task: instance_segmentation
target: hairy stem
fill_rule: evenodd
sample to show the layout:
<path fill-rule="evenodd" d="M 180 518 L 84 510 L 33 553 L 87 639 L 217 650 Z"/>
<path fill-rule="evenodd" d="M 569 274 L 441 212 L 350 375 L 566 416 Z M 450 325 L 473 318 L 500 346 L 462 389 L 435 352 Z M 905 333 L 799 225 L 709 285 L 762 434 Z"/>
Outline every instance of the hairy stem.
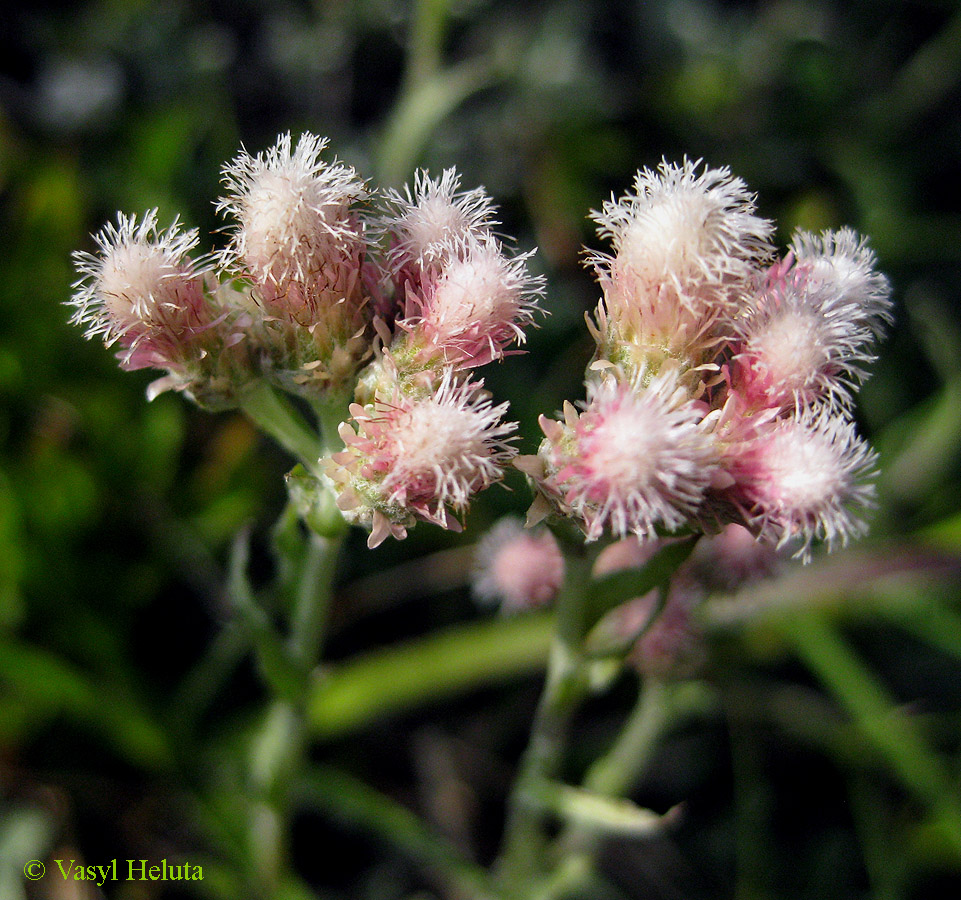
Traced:
<path fill-rule="evenodd" d="M 288 635 L 284 647 L 295 674 L 291 691 L 275 695 L 267 710 L 263 724 L 252 745 L 249 767 L 253 798 L 250 805 L 248 831 L 253 880 L 257 896 L 273 899 L 282 895 L 285 875 L 289 870 L 289 836 L 294 786 L 304 769 L 308 740 L 306 721 L 312 673 L 320 657 L 332 597 L 337 562 L 347 524 L 338 519 L 339 525 L 322 534 L 308 530 L 305 539 L 307 544 L 297 570 Z M 314 435 L 289 404 L 268 387 L 253 391 L 243 410 L 286 448 L 297 455 L 310 471 L 319 476 L 318 459 L 328 451 L 336 436 L 336 426 L 345 414 L 346 401 L 339 397 L 316 407 L 322 435 Z"/>
<path fill-rule="evenodd" d="M 538 787 L 545 781 L 555 778 L 563 760 L 568 725 L 588 690 L 586 663 L 582 646 L 584 629 L 582 596 L 579 585 L 568 584 L 558 600 L 556 627 L 549 657 L 546 682 L 536 714 L 528 746 L 522 759 L 513 790 L 508 802 L 508 816 L 497 868 L 499 882 L 507 896 L 525 896 L 527 885 L 543 871 L 547 837 L 545 833 L 547 814 L 538 798 Z"/>

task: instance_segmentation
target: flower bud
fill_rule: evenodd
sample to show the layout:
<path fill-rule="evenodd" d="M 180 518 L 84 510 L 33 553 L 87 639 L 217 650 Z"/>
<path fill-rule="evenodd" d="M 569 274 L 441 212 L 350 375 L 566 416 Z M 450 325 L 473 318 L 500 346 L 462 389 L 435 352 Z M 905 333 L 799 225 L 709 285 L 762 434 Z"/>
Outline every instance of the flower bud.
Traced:
<path fill-rule="evenodd" d="M 545 528 L 527 530 L 515 517 L 505 517 L 496 523 L 479 542 L 476 549 L 472 585 L 475 596 L 484 603 L 499 603 L 502 611 L 511 612 L 547 604 L 556 597 L 563 583 L 565 566 L 563 557 L 553 534 Z"/>

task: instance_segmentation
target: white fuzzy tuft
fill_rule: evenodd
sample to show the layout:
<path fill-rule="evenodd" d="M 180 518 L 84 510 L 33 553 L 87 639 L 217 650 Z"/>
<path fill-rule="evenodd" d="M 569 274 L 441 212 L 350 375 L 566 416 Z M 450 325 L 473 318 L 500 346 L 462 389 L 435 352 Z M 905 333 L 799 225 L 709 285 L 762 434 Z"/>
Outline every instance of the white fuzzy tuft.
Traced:
<path fill-rule="evenodd" d="M 606 526 L 618 537 L 633 533 L 641 538 L 653 537 L 658 524 L 673 530 L 683 525 L 701 503 L 718 463 L 711 439 L 699 427 L 701 409 L 678 384 L 674 372 L 667 371 L 644 388 L 610 381 L 590 385 L 584 411 L 560 431 L 548 426 L 558 439 L 541 445 L 550 473 L 546 488 L 560 498 L 562 506 L 585 523 L 588 540 L 599 538 Z"/>
<path fill-rule="evenodd" d="M 393 245 L 390 250 L 392 263 L 396 268 L 410 263 L 421 269 L 444 264 L 458 253 L 458 248 L 464 241 L 488 238 L 496 224 L 493 202 L 482 187 L 466 191 L 460 191 L 460 177 L 454 168 L 448 168 L 436 179 L 432 179 L 426 170 L 419 170 L 415 175 L 413 190 L 407 185 L 403 195 L 395 191 L 387 192 L 388 209 L 376 227 L 376 231 L 390 235 Z"/>
<path fill-rule="evenodd" d="M 326 263 L 337 262 L 340 255 L 353 256 L 355 245 L 363 240 L 351 213 L 351 205 L 366 197 L 365 185 L 353 168 L 336 162 L 328 163 L 319 158 L 328 141 L 305 132 L 294 149 L 288 133 L 280 136 L 274 147 L 254 157 L 244 150 L 224 168 L 223 181 L 229 193 L 218 203 L 218 210 L 236 217 L 238 225 L 223 261 L 227 267 L 238 269 L 263 285 L 271 285 L 281 294 L 291 282 L 304 283 L 318 276 Z"/>
<path fill-rule="evenodd" d="M 593 212 L 600 236 L 611 239 L 615 252 L 613 259 L 597 256 L 594 261 L 616 281 L 622 281 L 628 295 L 637 293 L 657 296 L 665 284 L 675 289 L 677 300 L 692 307 L 711 302 L 725 303 L 729 298 L 726 285 L 749 277 L 752 265 L 770 253 L 769 239 L 773 229 L 772 223 L 755 215 L 755 200 L 741 179 L 732 176 L 728 168 L 698 170 L 699 164 L 685 160 L 680 166 L 663 161 L 656 172 L 647 169 L 637 172 L 633 192 L 604 204 L 602 210 Z"/>
<path fill-rule="evenodd" d="M 892 321 L 890 285 L 886 277 L 875 269 L 876 260 L 865 239 L 848 227 L 835 231 L 825 231 L 819 236 L 798 229 L 790 245 L 799 269 L 805 272 L 809 281 L 832 293 L 836 299 L 831 307 L 850 322 L 868 330 L 875 339 L 880 338 Z"/>
<path fill-rule="evenodd" d="M 795 540 L 801 543 L 796 555 L 809 559 L 811 543 L 823 539 L 830 549 L 866 532 L 866 527 L 855 511 L 873 506 L 874 486 L 867 480 L 873 473 L 876 455 L 856 433 L 853 423 L 827 408 L 804 410 L 799 416 L 776 421 L 745 445 L 734 461 L 732 469 L 740 493 L 746 502 L 753 528 L 763 537 L 782 546 Z"/>

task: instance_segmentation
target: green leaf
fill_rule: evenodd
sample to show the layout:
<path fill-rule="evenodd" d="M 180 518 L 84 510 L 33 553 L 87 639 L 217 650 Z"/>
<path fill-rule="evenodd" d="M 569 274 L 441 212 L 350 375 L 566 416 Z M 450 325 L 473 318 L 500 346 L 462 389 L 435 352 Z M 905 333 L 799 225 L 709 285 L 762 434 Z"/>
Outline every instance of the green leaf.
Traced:
<path fill-rule="evenodd" d="M 478 622 L 443 631 L 393 647 L 378 650 L 351 660 L 324 674 L 312 687 L 308 702 L 308 721 L 316 737 L 334 737 L 362 727 L 370 721 L 474 688 L 507 680 L 541 670 L 546 663 L 553 627 L 553 616 L 549 613 L 530 613 L 512 618 Z"/>
<path fill-rule="evenodd" d="M 118 753 L 135 763 L 151 770 L 163 769 L 170 764 L 172 756 L 163 731 L 150 716 L 130 701 L 128 693 L 106 692 L 89 677 L 70 664 L 43 650 L 9 640 L 0 642 L 0 683 L 6 683 L 33 711 L 35 720 L 43 720 L 52 715 L 63 714 L 82 725 L 93 726 Z"/>
<path fill-rule="evenodd" d="M 786 620 L 785 625 L 800 656 L 854 719 L 861 733 L 887 762 L 904 787 L 928 808 L 946 850 L 961 860 L 961 807 L 954 782 L 948 770 L 922 737 L 917 724 L 897 706 L 874 676 L 822 614 L 811 613 Z"/>
<path fill-rule="evenodd" d="M 587 601 L 589 608 L 589 624 L 596 624 L 604 614 L 629 599 L 642 596 L 654 589 L 666 587 L 673 575 L 690 554 L 695 546 L 697 535 L 671 540 L 650 559 L 643 567 L 618 571 L 592 581 L 587 586 Z"/>

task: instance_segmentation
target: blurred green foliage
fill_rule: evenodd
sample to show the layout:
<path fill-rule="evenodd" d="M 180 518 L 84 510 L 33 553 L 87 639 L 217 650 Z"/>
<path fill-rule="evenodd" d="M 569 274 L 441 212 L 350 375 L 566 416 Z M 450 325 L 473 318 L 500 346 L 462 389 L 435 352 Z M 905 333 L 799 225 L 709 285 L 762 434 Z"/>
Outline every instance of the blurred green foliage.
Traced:
<path fill-rule="evenodd" d="M 242 143 L 255 152 L 286 130 L 328 134 L 334 151 L 379 183 L 401 183 L 416 166 L 459 166 L 466 185 L 484 183 L 502 207 L 504 231 L 539 249 L 553 313 L 529 342 L 530 353 L 491 370 L 487 385 L 512 404 L 528 452 L 536 445 L 536 417 L 577 396 L 590 347 L 581 316 L 597 299 L 579 249 L 595 242 L 585 213 L 628 185 L 635 168 L 685 156 L 728 166 L 758 192 L 761 211 L 779 221 L 782 244 L 794 229 L 852 225 L 869 235 L 898 300 L 898 322 L 863 393 L 859 415 L 882 455 L 881 504 L 866 551 L 901 544 L 961 552 L 961 215 L 953 188 L 961 159 L 961 9 L 953 2 L 781 0 L 772 3 L 428 0 L 89 2 L 41 2 L 0 11 L 0 863 L 0 895 L 20 897 L 8 866 L 65 845 L 93 860 L 177 851 L 228 859 L 237 746 L 261 695 L 254 666 L 224 597 L 230 546 L 238 529 L 250 527 L 254 580 L 270 576 L 270 527 L 283 505 L 284 456 L 238 415 L 203 415 L 172 395 L 144 403 L 148 373 L 121 374 L 108 353 L 66 324 L 73 249 L 91 249 L 90 233 L 119 211 L 159 207 L 162 222 L 178 215 L 218 244 L 218 168 Z M 720 634 L 711 677 L 725 699 L 713 719 L 676 737 L 646 783 L 645 803 L 660 809 L 690 796 L 689 819 L 678 835 L 636 848 L 615 845 L 604 863 L 625 896 L 927 898 L 961 883 L 961 609 L 955 577 L 887 582 L 867 570 L 863 581 L 827 582 L 828 612 L 777 614 Z M 312 711 L 327 739 L 318 752 L 429 811 L 438 772 L 474 797 L 455 837 L 473 838 L 483 859 L 497 838 L 499 807 L 537 687 L 534 677 L 441 704 L 437 697 L 486 680 L 488 663 L 518 675 L 534 664 L 487 647 L 466 679 L 461 667 L 476 616 L 462 584 L 470 539 L 502 512 L 522 510 L 528 495 L 520 477 L 480 500 L 459 539 L 420 526 L 408 541 L 368 554 L 354 535 L 343 563 L 343 601 L 334 612 L 333 658 L 367 650 L 356 681 L 331 680 Z M 305 815 L 294 845 L 306 880 L 335 896 L 396 897 L 426 884 L 399 856 Z M 610 737 L 614 700 L 587 710 L 580 758 L 587 759 Z M 382 718 L 375 683 L 398 684 L 406 707 L 424 691 L 431 714 Z M 418 679 L 416 653 L 388 646 L 405 637 L 423 640 L 439 625 L 449 629 Z M 405 594 L 403 577 L 377 581 L 377 571 L 412 564 L 415 589 Z M 536 649 L 543 637 L 533 621 L 508 636 Z M 209 884 L 236 891 L 234 875 L 211 864 Z M 328 848 L 319 865 L 308 851 L 319 840 Z"/>

